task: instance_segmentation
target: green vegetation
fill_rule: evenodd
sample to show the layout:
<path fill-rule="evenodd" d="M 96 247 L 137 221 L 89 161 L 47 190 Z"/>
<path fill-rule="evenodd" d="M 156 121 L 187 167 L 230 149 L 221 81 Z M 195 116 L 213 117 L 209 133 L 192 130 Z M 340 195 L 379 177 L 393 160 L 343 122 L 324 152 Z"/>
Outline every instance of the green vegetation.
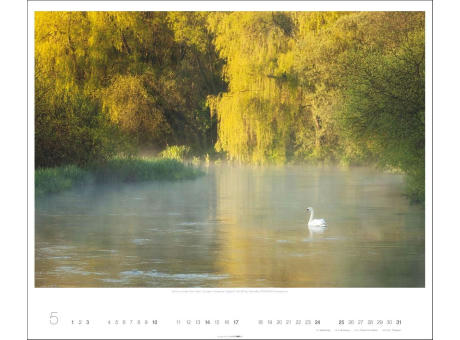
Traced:
<path fill-rule="evenodd" d="M 91 167 L 97 182 L 133 182 L 157 180 L 173 180 L 192 179 L 204 174 L 199 169 L 185 165 L 180 161 L 173 159 L 141 159 L 115 158 L 97 166 Z"/>
<path fill-rule="evenodd" d="M 352 164 L 376 164 L 384 168 L 397 168 L 407 175 L 408 193 L 412 199 L 423 201 L 424 185 L 424 137 L 425 93 L 424 12 L 365 12 L 353 13 L 321 12 L 269 13 L 257 12 L 231 13 L 225 12 L 210 16 L 210 27 L 216 36 L 215 45 L 221 57 L 225 58 L 224 76 L 229 82 L 228 91 L 209 97 L 208 102 L 219 119 L 217 149 L 226 151 L 230 159 L 254 163 L 297 161 L 329 161 Z"/>
<path fill-rule="evenodd" d="M 72 165 L 66 166 L 52 168 L 40 168 L 35 170 L 35 195 L 42 195 L 48 193 L 54 193 L 68 189 L 69 189 L 77 185 L 88 183 L 91 179 L 89 172 Z"/>
<path fill-rule="evenodd" d="M 173 145 L 175 146 L 169 146 L 160 153 L 160 157 L 168 159 L 172 159 L 184 161 L 183 160 L 190 156 L 191 151 L 190 147 L 186 146 L 179 146 Z"/>
<path fill-rule="evenodd" d="M 160 157 L 179 160 L 205 154 L 224 156 L 230 160 L 252 163 L 329 162 L 376 165 L 384 169 L 395 169 L 405 174 L 407 179 L 407 194 L 415 201 L 424 201 L 425 115 L 425 18 L 423 12 L 37 12 L 35 20 L 35 138 L 37 167 L 52 167 L 73 164 L 86 168 L 94 163 L 121 166 L 129 175 L 118 174 L 123 180 L 134 176 L 123 162 L 112 159 L 115 155 L 134 156 L 138 148 L 161 150 Z"/>
<path fill-rule="evenodd" d="M 136 182 L 158 180 L 167 180 L 172 181 L 179 180 L 192 179 L 204 174 L 202 171 L 192 166 L 185 165 L 181 162 L 173 159 L 150 159 L 146 158 L 142 159 L 128 158 L 115 158 L 101 163 L 93 164 L 84 170 L 73 165 L 51 168 L 40 168 L 35 171 L 35 191 L 37 195 L 60 192 L 82 184 L 115 182 L 119 183 Z"/>
<path fill-rule="evenodd" d="M 69 164 L 84 166 L 95 161 L 106 160 L 120 153 L 133 154 L 138 146 L 151 146 L 157 149 L 176 144 L 188 145 L 199 151 L 207 150 L 216 141 L 216 117 L 212 118 L 206 105 L 206 96 L 223 91 L 225 84 L 221 77 L 222 61 L 217 55 L 212 43 L 213 36 L 206 28 L 207 13 L 157 12 L 37 12 L 35 19 L 35 127 L 36 162 L 37 167 L 51 167 Z"/>

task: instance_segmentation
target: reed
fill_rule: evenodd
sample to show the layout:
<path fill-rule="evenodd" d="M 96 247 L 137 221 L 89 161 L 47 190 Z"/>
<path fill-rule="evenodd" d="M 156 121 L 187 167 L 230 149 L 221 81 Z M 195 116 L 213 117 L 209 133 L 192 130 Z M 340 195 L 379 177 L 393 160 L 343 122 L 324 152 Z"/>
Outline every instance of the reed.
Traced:
<path fill-rule="evenodd" d="M 54 168 L 40 168 L 35 170 L 35 194 L 39 195 L 58 192 L 69 189 L 75 186 L 87 183 L 91 181 L 91 176 L 89 172 L 74 165 L 68 165 Z"/>
<path fill-rule="evenodd" d="M 78 167 L 74 165 L 70 165 L 52 168 L 42 168 L 35 170 L 35 191 L 36 195 L 41 195 L 50 193 L 54 193 L 73 188 L 78 185 L 94 183 L 123 183 L 147 181 L 161 180 L 168 181 L 173 181 L 191 179 L 201 176 L 205 173 L 193 166 L 184 164 L 177 160 L 164 158 L 114 158 L 107 161 L 93 164 L 84 169 Z"/>

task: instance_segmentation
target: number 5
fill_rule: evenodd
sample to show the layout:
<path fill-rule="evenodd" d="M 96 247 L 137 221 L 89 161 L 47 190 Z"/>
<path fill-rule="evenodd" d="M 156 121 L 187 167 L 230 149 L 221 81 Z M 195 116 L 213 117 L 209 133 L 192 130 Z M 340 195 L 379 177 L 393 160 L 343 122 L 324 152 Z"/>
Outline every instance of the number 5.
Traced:
<path fill-rule="evenodd" d="M 57 312 L 51 312 L 50 315 L 50 324 L 53 325 L 57 325 L 59 321 L 59 319 L 57 315 Z"/>

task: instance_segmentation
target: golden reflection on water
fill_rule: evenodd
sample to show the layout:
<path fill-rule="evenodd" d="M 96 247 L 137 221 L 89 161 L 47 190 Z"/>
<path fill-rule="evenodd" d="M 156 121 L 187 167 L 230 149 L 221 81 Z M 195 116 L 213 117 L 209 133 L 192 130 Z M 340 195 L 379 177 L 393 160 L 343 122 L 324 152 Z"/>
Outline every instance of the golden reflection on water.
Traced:
<path fill-rule="evenodd" d="M 329 212 L 327 201 L 328 193 L 333 189 L 335 194 L 347 201 L 351 199 L 362 204 L 347 206 L 348 214 L 362 217 L 343 221 L 333 221 L 326 230 L 312 230 L 306 227 L 306 216 L 296 213 L 298 217 L 292 226 L 278 225 L 272 221 L 287 213 L 282 205 L 280 190 L 285 194 L 289 190 L 282 190 L 283 185 L 294 187 L 302 187 L 302 183 L 292 183 L 295 179 L 285 176 L 280 185 L 279 176 L 274 176 L 274 181 L 265 182 L 263 172 L 249 172 L 242 175 L 239 170 L 233 179 L 231 170 L 226 176 L 222 176 L 216 181 L 217 191 L 217 217 L 233 221 L 230 226 L 224 226 L 219 229 L 219 239 L 221 250 L 216 261 L 219 272 L 231 274 L 233 287 L 256 287 L 260 286 L 291 287 L 385 286 L 387 271 L 379 272 L 378 268 L 394 255 L 396 257 L 409 233 L 405 225 L 408 211 L 412 208 L 399 193 L 395 192 L 395 187 L 371 180 L 368 187 L 356 187 L 360 177 L 344 175 L 344 184 L 329 188 L 331 179 L 318 171 L 313 171 L 309 177 L 315 185 L 302 191 L 306 199 L 297 199 L 299 211 L 304 211 L 309 202 L 317 202 L 323 213 Z M 420 256 L 424 254 L 423 241 L 416 245 Z M 364 203 L 371 194 L 374 207 L 368 207 Z M 423 285 L 423 270 L 417 282 Z M 388 216 L 378 213 L 379 209 L 392 214 Z M 257 214 L 262 201 L 267 205 Z M 400 277 L 401 286 L 405 286 L 404 277 Z M 418 235 L 418 240 L 422 241 L 424 235 Z M 358 260 L 361 255 L 369 257 Z M 247 214 L 247 210 L 252 210 L 253 214 Z M 364 206 L 366 211 L 359 211 Z M 396 261 L 392 266 L 399 266 Z M 421 227 L 415 232 L 420 233 Z M 278 170 L 283 175 L 283 169 Z M 418 222 L 424 222 L 421 217 Z M 222 282 L 224 286 L 229 283 Z"/>

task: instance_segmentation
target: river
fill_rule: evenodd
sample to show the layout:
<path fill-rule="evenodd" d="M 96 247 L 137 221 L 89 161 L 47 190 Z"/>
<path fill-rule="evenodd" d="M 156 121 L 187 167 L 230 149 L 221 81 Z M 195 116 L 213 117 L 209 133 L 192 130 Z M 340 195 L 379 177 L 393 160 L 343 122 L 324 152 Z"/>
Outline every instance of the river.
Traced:
<path fill-rule="evenodd" d="M 425 283 L 425 234 L 423 206 L 413 205 L 402 195 L 404 186 L 402 176 L 367 168 L 307 167 L 303 166 L 261 167 L 215 165 L 205 169 L 206 175 L 194 180 L 174 182 L 153 182 L 129 184 L 88 186 L 38 198 L 35 207 L 35 283 L 36 287 L 273 287 L 423 287 Z M 314 207 L 315 217 L 326 219 L 329 227 L 322 232 L 312 232 L 307 227 L 307 206 Z"/>

